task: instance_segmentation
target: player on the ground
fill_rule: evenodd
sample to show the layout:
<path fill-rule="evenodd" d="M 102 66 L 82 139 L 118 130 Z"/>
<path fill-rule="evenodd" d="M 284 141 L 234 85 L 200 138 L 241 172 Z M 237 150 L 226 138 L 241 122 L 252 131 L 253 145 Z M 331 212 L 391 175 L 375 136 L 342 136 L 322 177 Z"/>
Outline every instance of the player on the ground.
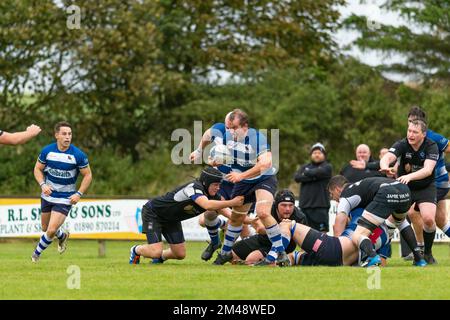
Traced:
<path fill-rule="evenodd" d="M 305 225 L 293 221 L 285 220 L 280 225 L 284 237 L 290 235 L 292 240 L 304 250 L 304 252 L 295 251 L 289 255 L 291 261 L 291 265 L 306 266 L 352 266 L 358 264 L 359 251 L 350 238 L 348 234 L 340 236 L 330 236 L 325 233 L 315 230 Z M 377 253 L 382 254 L 384 248 L 391 242 L 387 235 L 387 231 L 382 226 L 382 232 L 374 245 Z"/>
<path fill-rule="evenodd" d="M 10 133 L 5 131 L 0 130 L 0 144 L 7 145 L 16 145 L 23 144 L 27 142 L 31 139 L 38 135 L 41 131 L 41 128 L 38 126 L 33 124 L 29 126 L 28 126 L 26 130 L 21 132 Z"/>
<path fill-rule="evenodd" d="M 62 230 L 62 226 L 72 206 L 76 204 L 87 190 L 92 180 L 92 174 L 87 157 L 83 151 L 71 144 L 72 140 L 72 126 L 67 122 L 58 122 L 55 126 L 54 130 L 56 142 L 46 146 L 42 150 L 38 158 L 34 168 L 34 177 L 42 189 L 41 198 L 41 225 L 44 232 L 32 256 L 32 261 L 37 263 L 43 251 L 52 243 L 55 234 L 58 239 L 58 251 L 62 254 L 66 249 L 69 232 Z M 78 190 L 76 188 L 77 179 L 80 172 L 83 177 L 81 184 Z"/>
<path fill-rule="evenodd" d="M 439 151 L 439 157 L 436 164 L 435 171 L 436 201 L 437 201 L 436 214 L 435 220 L 436 224 L 446 235 L 450 237 L 450 221 L 447 216 L 446 202 L 445 199 L 450 189 L 449 176 L 445 164 L 445 153 L 450 153 L 450 147 L 449 140 L 444 136 L 429 129 L 428 128 L 426 136 L 437 144 Z M 411 208 L 409 214 L 414 226 L 414 227 L 419 244 L 422 248 L 424 247 L 423 222 L 420 212 Z M 426 123 L 426 113 L 419 107 L 412 107 L 409 112 L 408 117 L 408 122 L 416 120 L 422 120 Z M 434 264 L 436 261 L 431 252 L 427 252 L 424 259 L 430 264 Z"/>
<path fill-rule="evenodd" d="M 330 180 L 329 189 L 333 200 L 338 201 L 338 213 L 336 217 L 335 227 L 334 231 L 338 234 L 343 231 L 341 226 L 346 224 L 350 212 L 356 208 L 364 208 L 364 211 L 357 221 L 357 226 L 352 235 L 351 235 L 354 245 L 361 250 L 362 255 L 369 258 L 363 259 L 368 266 L 381 264 L 381 258 L 375 251 L 371 239 L 368 237 L 386 220 L 397 226 L 414 253 L 415 265 L 421 266 L 426 264 L 417 245 L 416 239 L 413 231 L 406 219 L 406 213 L 410 205 L 410 192 L 408 187 L 404 184 L 389 178 L 379 177 L 367 178 L 352 184 L 348 184 L 344 176 L 335 176 Z"/>
<path fill-rule="evenodd" d="M 277 256 L 276 262 L 280 265 L 287 265 L 289 261 L 282 242 L 279 226 L 275 219 L 270 214 L 277 186 L 276 171 L 272 164 L 272 154 L 266 136 L 256 129 L 250 128 L 247 114 L 238 108 L 229 113 L 230 124 L 222 138 L 223 143 L 229 150 L 232 157 L 231 170 L 225 177 L 234 184 L 232 195 L 245 195 L 244 205 L 233 207 L 229 226 L 226 232 L 224 244 L 214 263 L 220 265 L 231 262 L 232 258 L 231 250 L 242 229 L 243 223 L 251 203 L 256 202 L 255 210 L 257 215 L 264 226 Z"/>
<path fill-rule="evenodd" d="M 419 210 L 423 220 L 424 224 L 423 234 L 425 247 L 424 251 L 426 260 L 431 262 L 432 246 L 434 241 L 436 230 L 435 215 L 436 217 L 436 197 L 435 174 L 435 167 L 439 156 L 439 152 L 437 144 L 426 136 L 427 132 L 427 126 L 425 122 L 421 120 L 414 120 L 409 123 L 408 128 L 407 137 L 398 141 L 390 148 L 388 153 L 380 160 L 380 170 L 386 172 L 387 176 L 392 176 L 396 173 L 389 167 L 389 163 L 400 159 L 398 167 L 398 176 L 397 180 L 404 184 L 407 184 L 411 192 L 411 199 L 412 207 Z"/>
<path fill-rule="evenodd" d="M 276 253 L 272 250 L 272 244 L 267 235 L 264 225 L 257 219 L 253 224 L 258 233 L 235 243 L 232 248 L 233 262 L 241 261 L 245 261 L 245 264 L 251 265 L 255 264 L 260 265 L 274 264 L 276 257 Z M 277 192 L 274 203 L 271 210 L 271 214 L 278 223 L 286 219 L 292 220 L 306 225 L 306 216 L 299 208 L 295 206 L 295 195 L 289 190 L 285 189 Z M 294 251 L 296 244 L 288 238 L 283 236 L 284 245 L 286 248 L 286 254 Z M 266 259 L 267 255 L 271 255 L 273 259 Z"/>
<path fill-rule="evenodd" d="M 172 191 L 148 201 L 142 208 L 142 219 L 143 221 L 142 232 L 146 234 L 148 244 L 144 245 L 134 245 L 130 251 L 130 264 L 139 264 L 141 256 L 154 259 L 153 262 L 157 263 L 161 263 L 168 259 L 184 259 L 186 254 L 185 241 L 181 221 L 197 216 L 206 211 L 216 211 L 231 210 L 227 207 L 243 205 L 243 197 L 239 196 L 235 197 L 231 200 L 223 201 L 218 193 L 222 179 L 222 173 L 213 167 L 206 167 L 202 172 L 198 180 L 195 180 L 178 187 Z M 169 249 L 163 250 L 162 235 L 169 244 Z"/>

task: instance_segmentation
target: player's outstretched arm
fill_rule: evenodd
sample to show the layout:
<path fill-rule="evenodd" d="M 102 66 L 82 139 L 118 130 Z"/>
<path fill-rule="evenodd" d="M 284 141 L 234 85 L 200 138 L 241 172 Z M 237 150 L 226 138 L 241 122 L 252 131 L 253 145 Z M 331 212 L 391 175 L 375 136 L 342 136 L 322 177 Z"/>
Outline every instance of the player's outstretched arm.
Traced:
<path fill-rule="evenodd" d="M 195 199 L 195 203 L 196 203 L 203 208 L 208 211 L 213 211 L 229 207 L 237 207 L 243 205 L 244 200 L 244 196 L 238 196 L 230 200 L 225 201 L 215 200 L 209 200 L 206 196 L 202 196 Z"/>
<path fill-rule="evenodd" d="M 3 132 L 0 136 L 0 144 L 11 145 L 17 145 L 26 143 L 28 141 L 39 134 L 41 132 L 41 128 L 38 126 L 33 124 L 28 127 L 25 131 L 13 133 Z"/>
<path fill-rule="evenodd" d="M 413 173 L 399 177 L 397 180 L 405 184 L 407 184 L 411 181 L 424 179 L 425 178 L 433 174 L 433 171 L 437 162 L 437 161 L 426 159 L 424 163 L 424 167 L 421 169 Z"/>

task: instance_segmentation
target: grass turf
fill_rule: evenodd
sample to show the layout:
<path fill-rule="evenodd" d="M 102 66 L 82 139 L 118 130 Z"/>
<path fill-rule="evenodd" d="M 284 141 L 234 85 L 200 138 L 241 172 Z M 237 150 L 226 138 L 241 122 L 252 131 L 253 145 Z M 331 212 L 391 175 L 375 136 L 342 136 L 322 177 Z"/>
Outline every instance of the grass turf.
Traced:
<path fill-rule="evenodd" d="M 215 266 L 201 260 L 200 255 L 206 244 L 197 242 L 187 243 L 187 258 L 182 261 L 169 261 L 161 265 L 150 265 L 148 259 L 142 260 L 140 265 L 128 265 L 129 249 L 133 243 L 124 241 L 107 241 L 106 246 L 106 258 L 98 258 L 98 245 L 96 241 L 71 240 L 65 255 L 58 255 L 55 242 L 44 252 L 38 264 L 31 264 L 30 257 L 36 242 L 26 241 L 16 241 L 8 243 L 0 243 L 0 273 L 2 277 L 0 288 L 0 299 L 193 299 L 197 300 L 220 299 L 269 299 L 273 300 L 304 299 L 450 299 L 450 248 L 448 244 L 434 245 L 434 255 L 440 264 L 421 268 L 414 267 L 409 263 L 399 258 L 397 243 L 393 245 L 393 258 L 389 260 L 389 266 L 381 270 L 381 289 L 369 289 L 368 284 L 374 283 L 367 269 L 348 267 L 297 267 L 293 268 L 253 267 L 233 265 Z M 72 283 L 68 269 L 72 264 L 80 268 L 80 289 L 68 289 L 67 282 Z"/>

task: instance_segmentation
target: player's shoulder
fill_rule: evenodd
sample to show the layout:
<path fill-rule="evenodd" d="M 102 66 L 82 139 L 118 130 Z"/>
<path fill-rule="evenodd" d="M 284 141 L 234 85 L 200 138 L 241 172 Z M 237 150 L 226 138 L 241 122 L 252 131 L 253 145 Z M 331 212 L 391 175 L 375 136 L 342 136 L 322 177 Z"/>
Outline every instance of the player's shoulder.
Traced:
<path fill-rule="evenodd" d="M 71 151 L 72 152 L 75 154 L 81 154 L 85 155 L 85 152 L 80 148 L 72 144 L 70 145 Z"/>
<path fill-rule="evenodd" d="M 294 220 L 299 223 L 306 224 L 307 220 L 306 216 L 302 210 L 296 206 L 294 206 L 294 211 L 291 217 L 291 220 Z"/>
<path fill-rule="evenodd" d="M 58 150 L 56 142 L 52 143 L 51 143 L 43 147 L 41 152 L 44 153 L 55 152 L 59 152 L 59 150 Z"/>
<path fill-rule="evenodd" d="M 216 123 L 211 126 L 211 130 L 216 130 L 222 132 L 222 133 L 226 131 L 226 128 L 225 123 Z"/>

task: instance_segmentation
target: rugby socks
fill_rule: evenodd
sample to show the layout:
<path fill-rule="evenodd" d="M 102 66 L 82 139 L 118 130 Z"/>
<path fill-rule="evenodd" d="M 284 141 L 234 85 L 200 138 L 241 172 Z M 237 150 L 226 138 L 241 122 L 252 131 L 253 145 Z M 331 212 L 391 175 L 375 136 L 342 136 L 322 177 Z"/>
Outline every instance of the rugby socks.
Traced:
<path fill-rule="evenodd" d="M 424 245 L 425 245 L 424 249 L 424 253 L 426 254 L 430 254 L 432 253 L 432 249 L 433 243 L 435 238 L 436 230 L 434 230 L 430 232 L 425 230 L 425 226 L 423 231 L 424 241 Z"/>
<path fill-rule="evenodd" d="M 275 259 L 276 261 L 278 255 L 275 247 L 273 245 L 269 253 L 267 254 L 266 259 L 271 262 L 275 262 Z M 284 250 L 282 251 L 285 251 L 288 246 L 290 242 L 290 235 L 286 235 L 282 234 L 282 241 Z"/>
<path fill-rule="evenodd" d="M 449 237 L 450 237 L 450 220 L 442 229 L 443 232 Z"/>
<path fill-rule="evenodd" d="M 239 236 L 242 230 L 242 225 L 238 226 L 236 226 L 228 225 L 228 227 L 226 231 L 224 241 L 224 245 L 222 246 L 221 253 L 222 255 L 226 255 L 231 254 L 232 247 L 236 240 Z"/>
<path fill-rule="evenodd" d="M 359 243 L 359 249 L 365 254 L 369 257 L 371 257 L 371 258 L 376 256 L 376 252 L 372 243 L 368 237 L 366 237 L 362 236 Z"/>
<path fill-rule="evenodd" d="M 217 245 L 220 243 L 219 236 L 219 229 L 222 223 L 223 222 L 217 217 L 213 220 L 211 220 L 205 219 L 205 224 L 208 231 L 209 237 L 210 235 L 211 242 L 213 245 Z"/>
<path fill-rule="evenodd" d="M 271 226 L 266 228 L 266 231 L 267 235 L 272 243 L 272 247 L 274 248 L 276 252 L 281 252 L 285 251 L 282 240 L 282 237 L 279 225 L 276 222 L 275 224 Z"/>
<path fill-rule="evenodd" d="M 423 260 L 422 249 L 418 246 L 414 231 L 409 223 L 405 220 L 400 224 L 399 228 L 400 234 L 410 249 L 411 249 L 414 256 L 414 261 L 419 262 L 422 258 Z"/>
<path fill-rule="evenodd" d="M 34 252 L 36 255 L 40 256 L 43 251 L 51 244 L 53 240 L 47 237 L 46 233 L 44 233 L 40 239 L 40 240 Z"/>
<path fill-rule="evenodd" d="M 63 240 L 66 235 L 61 229 L 61 228 L 56 232 L 56 236 L 59 240 Z"/>

